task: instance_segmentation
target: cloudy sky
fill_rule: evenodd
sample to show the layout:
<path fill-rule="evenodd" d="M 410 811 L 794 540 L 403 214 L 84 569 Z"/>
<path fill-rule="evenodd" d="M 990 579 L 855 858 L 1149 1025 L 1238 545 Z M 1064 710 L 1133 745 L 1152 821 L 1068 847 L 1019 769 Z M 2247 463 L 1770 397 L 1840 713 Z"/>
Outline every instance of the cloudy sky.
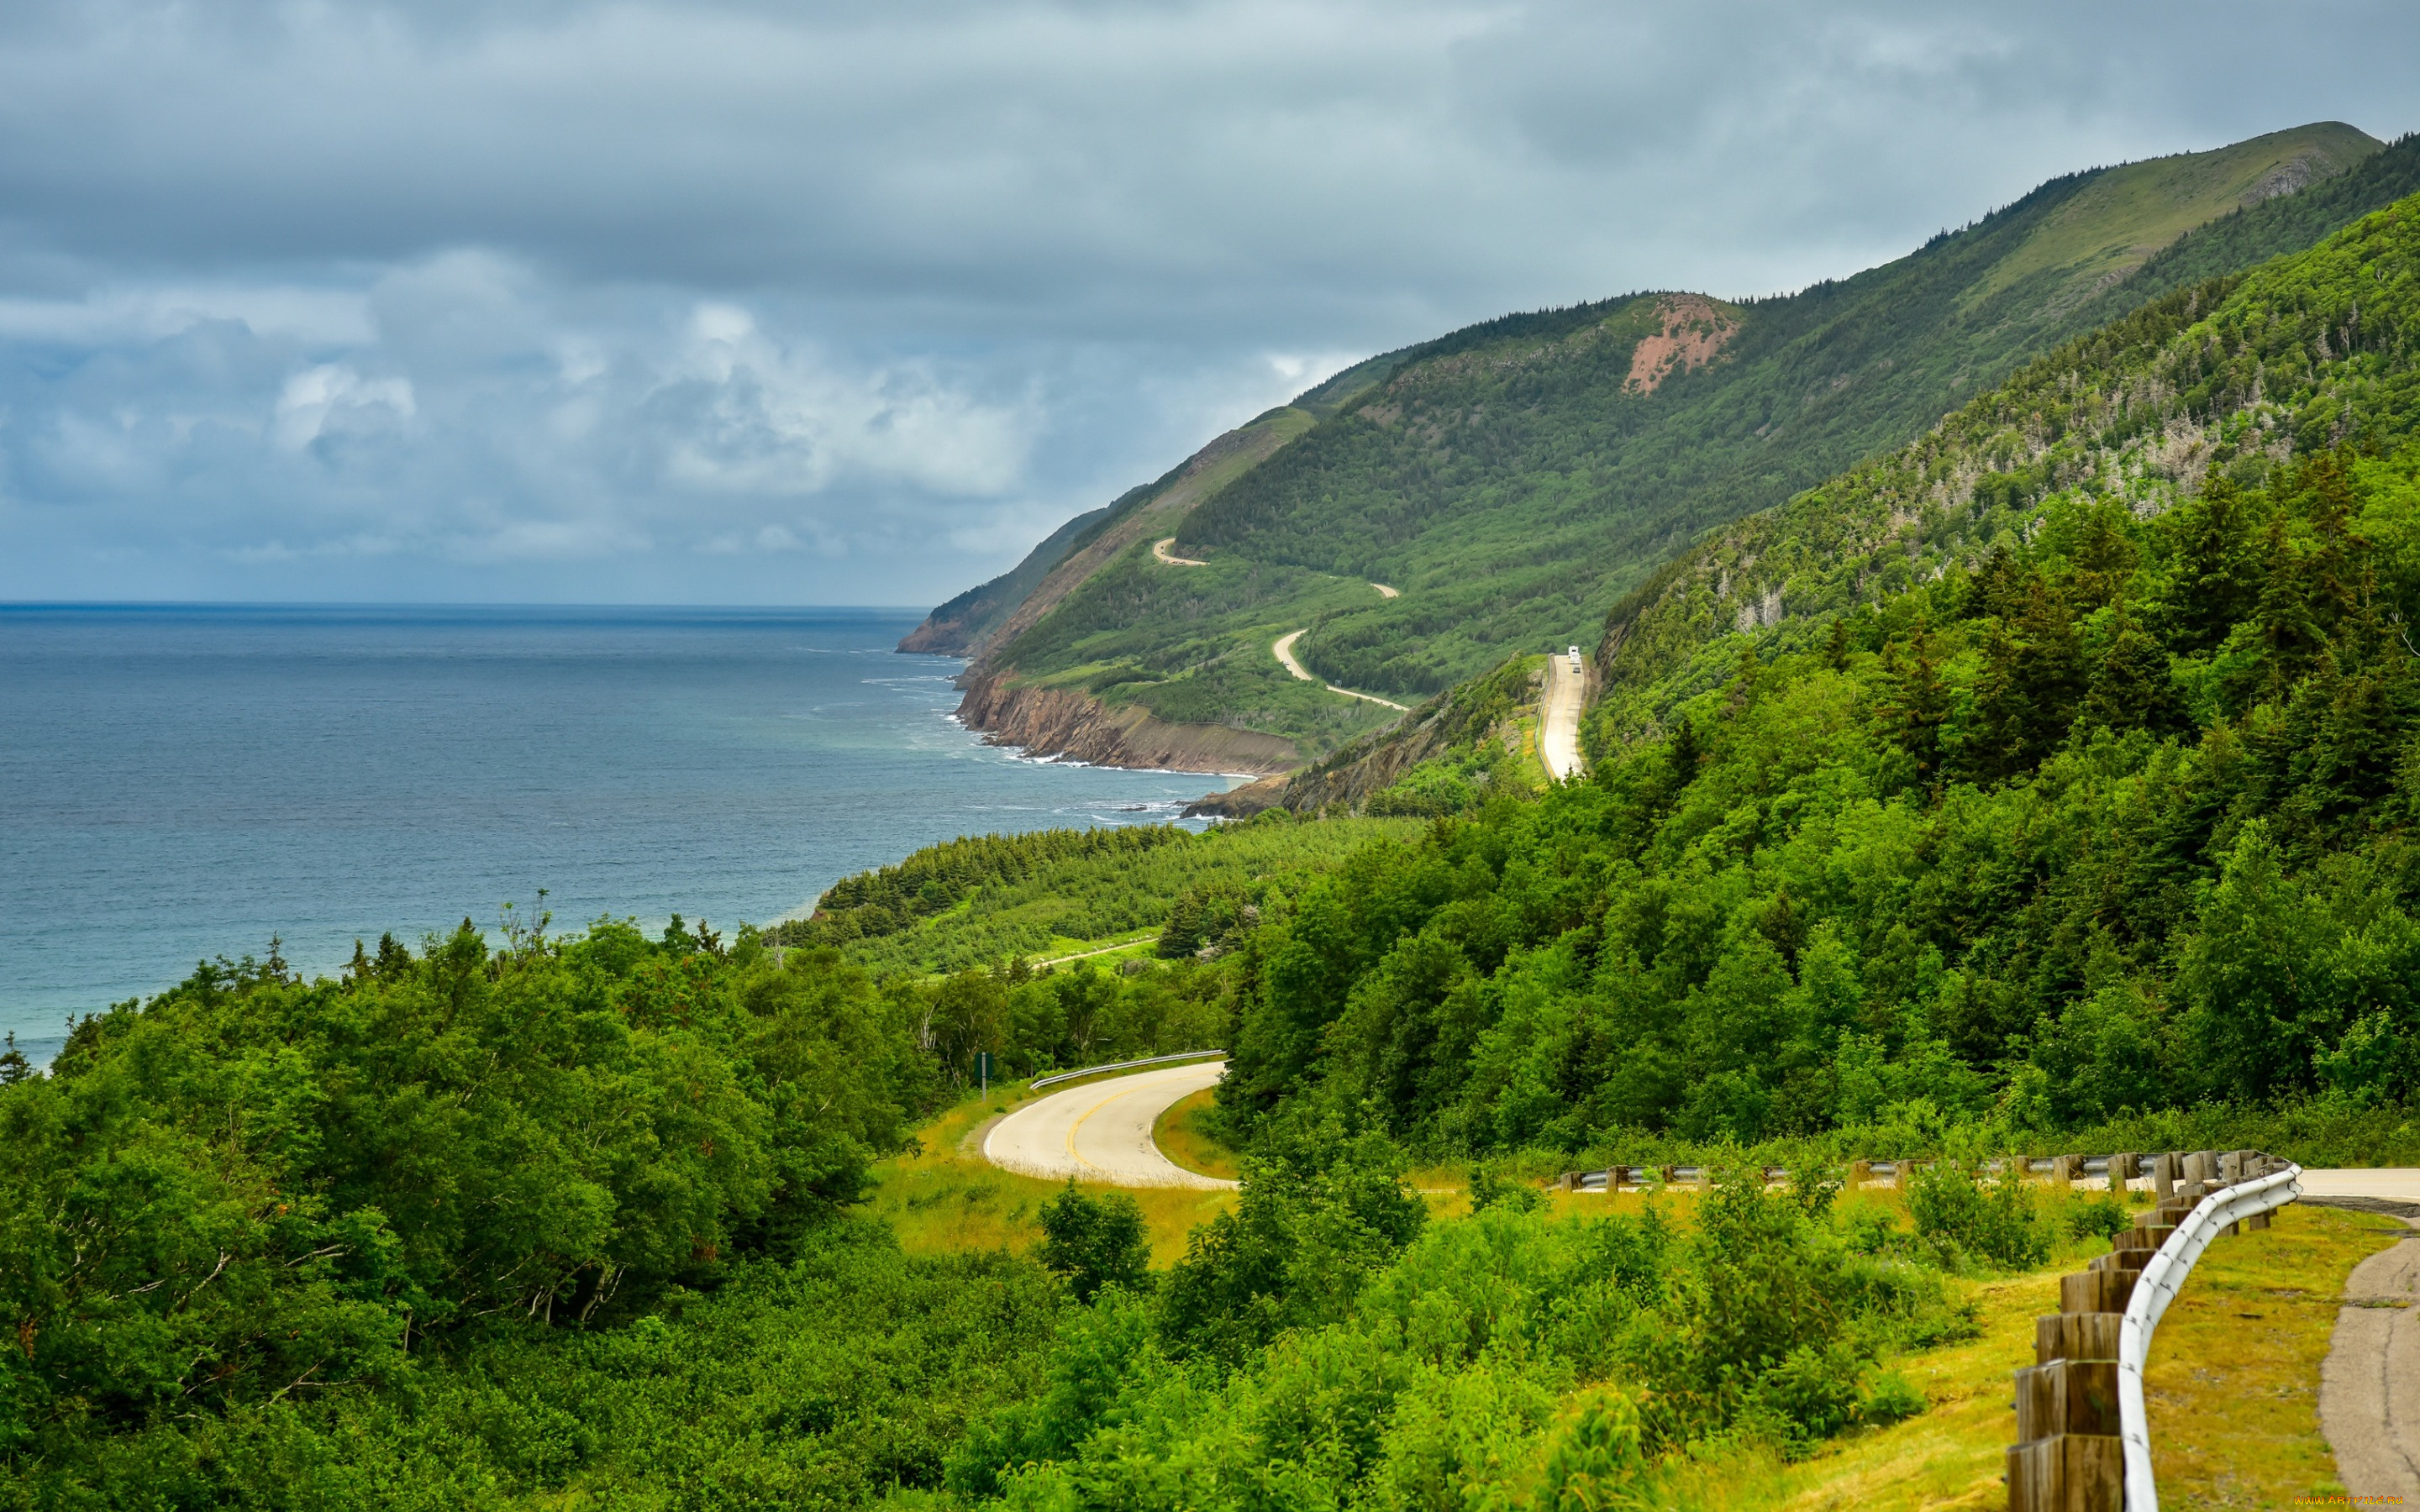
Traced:
<path fill-rule="evenodd" d="M 0 598 L 929 604 L 1011 563 L 1039 536 L 1351 360 L 1495 314 L 1654 286 L 1762 293 L 1872 265 L 2070 168 L 2195 148 L 2328 117 L 2388 137 L 2420 124 L 2420 12 L 2408 6 L 1459 3 L 737 3 L 15 0 L 0 10 Z"/>

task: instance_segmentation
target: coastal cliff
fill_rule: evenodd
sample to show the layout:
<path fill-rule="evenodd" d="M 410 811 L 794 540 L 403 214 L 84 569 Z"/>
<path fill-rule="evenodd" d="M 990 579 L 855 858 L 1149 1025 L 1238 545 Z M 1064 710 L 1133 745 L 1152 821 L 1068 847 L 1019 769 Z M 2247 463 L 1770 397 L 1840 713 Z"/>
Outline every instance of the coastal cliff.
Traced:
<path fill-rule="evenodd" d="M 957 717 L 967 728 L 983 733 L 988 745 L 1019 747 L 1035 757 L 1062 756 L 1096 764 L 1147 769 L 1272 775 L 1289 772 L 1302 764 L 1295 744 L 1273 735 L 1219 725 L 1172 723 L 1159 720 L 1139 706 L 1111 707 L 1078 691 L 1017 685 L 1002 672 L 977 671 L 969 674 Z"/>

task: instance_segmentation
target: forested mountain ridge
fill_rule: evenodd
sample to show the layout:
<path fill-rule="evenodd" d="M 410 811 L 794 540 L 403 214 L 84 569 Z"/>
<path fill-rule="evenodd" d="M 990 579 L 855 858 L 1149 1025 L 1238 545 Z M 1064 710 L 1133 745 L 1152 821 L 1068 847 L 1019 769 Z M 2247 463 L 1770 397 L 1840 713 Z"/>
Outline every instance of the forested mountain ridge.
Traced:
<path fill-rule="evenodd" d="M 2420 1061 L 2420 660 L 2407 626 L 2420 611 L 2420 195 L 2247 275 L 2180 292 L 2033 365 L 1918 441 L 1685 557 L 1611 637 L 1592 776 L 1530 803 L 1485 798 L 1410 849 L 1337 872 L 1262 938 L 1261 993 L 1247 1004 L 1219 1098 L 1244 1128 L 1295 1106 L 1373 1107 L 1415 1149 L 1553 1147 L 1603 1157 L 1667 1136 L 1749 1140 L 1872 1126 L 1874 1145 L 1974 1120 L 2010 1130 L 2072 1129 L 2195 1104 L 2257 1106 L 2315 1097 L 2350 1113 L 2409 1096 Z"/>
<path fill-rule="evenodd" d="M 1478 673 L 1511 650 L 1595 639 L 1607 609 L 1701 530 L 1774 504 L 1872 454 L 1901 444 L 1965 397 L 2069 334 L 2142 303 L 2200 270 L 2161 252 L 2195 224 L 2224 216 L 2211 257 L 2238 265 L 2308 243 L 2314 215 L 2331 224 L 2407 193 L 2418 153 L 2405 145 L 2382 153 L 2351 128 L 2322 124 L 2203 153 L 2073 175 L 1885 267 L 1790 296 L 1728 305 L 1695 295 L 1651 294 L 1489 322 L 1364 365 L 1321 395 L 1330 412 L 1262 459 L 1061 579 L 1047 611 L 987 644 L 966 711 L 978 725 L 1016 738 L 1015 689 L 1173 725 L 1220 724 L 1280 737 L 1307 761 L 1385 721 L 1384 712 L 1293 681 L 1267 651 L 1274 637 L 1305 628 L 1296 654 L 1326 679 L 1409 702 Z M 1174 555 L 1208 565 L 1177 566 L 1154 556 L 1151 543 L 1172 533 Z M 2279 208 L 2324 193 L 2317 211 Z M 1111 746 L 1094 745 L 1089 759 L 1120 760 Z"/>
<path fill-rule="evenodd" d="M 1915 442 L 1765 514 L 1738 522 L 1671 563 L 1610 616 L 1600 656 L 1608 689 L 1590 730 L 1598 750 L 1660 728 L 1661 713 L 1730 671 L 1732 635 L 1789 645 L 1818 632 L 1815 622 L 1869 609 L 1917 583 L 1981 570 L 1993 553 L 2022 546 L 2042 528 L 2044 501 L 2063 496 L 2110 500 L 2141 518 L 2160 516 L 2212 483 L 2256 488 L 2288 460 L 2340 444 L 2393 449 L 2413 426 L 2412 201 L 2407 199 L 2346 229 L 2309 252 L 2176 293 L 2040 359 Z"/>

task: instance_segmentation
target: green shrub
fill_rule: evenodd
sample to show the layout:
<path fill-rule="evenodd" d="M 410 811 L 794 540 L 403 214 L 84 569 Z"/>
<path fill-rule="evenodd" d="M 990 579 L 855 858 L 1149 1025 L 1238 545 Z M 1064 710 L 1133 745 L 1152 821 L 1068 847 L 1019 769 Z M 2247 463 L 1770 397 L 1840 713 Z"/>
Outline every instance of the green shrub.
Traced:
<path fill-rule="evenodd" d="M 1044 1236 L 1035 1255 L 1042 1264 L 1065 1281 L 1078 1303 L 1090 1304 L 1104 1287 L 1114 1286 L 1137 1291 L 1148 1285 L 1149 1242 L 1139 1204 L 1124 1192 L 1086 1194 L 1071 1177 L 1063 1189 L 1041 1208 L 1040 1222 Z"/>
<path fill-rule="evenodd" d="M 2006 1270 L 2023 1270 L 2039 1264 L 2047 1257 L 2050 1241 L 2018 1161 L 2008 1162 L 1995 1180 L 1981 1182 L 1970 1163 L 1945 1158 L 1916 1168 L 1908 1183 L 1908 1202 L 1917 1236 L 1935 1244 L 1951 1263 L 1962 1253 Z"/>
<path fill-rule="evenodd" d="M 2072 1193 L 2058 1206 L 2057 1220 L 2069 1234 L 2077 1238 L 2110 1239 L 2128 1228 L 2133 1220 L 2125 1203 L 2115 1192 Z"/>
<path fill-rule="evenodd" d="M 1910 1382 L 1898 1371 L 1885 1369 L 1873 1378 L 1859 1410 L 1860 1419 L 1868 1426 L 1881 1427 L 1921 1414 L 1930 1405 L 1923 1392 Z"/>

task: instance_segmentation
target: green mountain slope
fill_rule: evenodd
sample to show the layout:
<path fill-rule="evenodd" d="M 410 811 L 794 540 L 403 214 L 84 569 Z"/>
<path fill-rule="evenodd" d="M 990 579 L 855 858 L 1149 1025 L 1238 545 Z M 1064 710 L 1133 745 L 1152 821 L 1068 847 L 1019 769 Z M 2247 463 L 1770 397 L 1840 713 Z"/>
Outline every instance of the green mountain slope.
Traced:
<path fill-rule="evenodd" d="M 1003 686 L 1046 686 L 1170 723 L 1227 725 L 1280 736 L 1311 760 L 1392 716 L 1291 678 L 1269 653 L 1274 638 L 1302 628 L 1295 654 L 1325 680 L 1410 702 L 1485 670 L 1510 651 L 1594 640 L 1611 607 L 1706 529 L 1769 507 L 1866 457 L 1901 444 L 1970 395 L 2091 322 L 2153 299 L 2213 260 L 2238 267 L 2309 242 L 2310 229 L 2390 201 L 2420 155 L 2410 143 L 2385 152 L 2351 128 L 2323 123 L 2204 153 L 2073 175 L 1884 268 L 1791 296 L 1736 304 L 1667 292 L 1493 321 L 1369 363 L 1292 408 L 1310 423 L 1249 468 L 1179 503 L 1149 504 L 1152 518 L 1060 579 L 1047 604 L 991 643 L 977 670 L 981 710 L 997 710 Z M 2180 233 L 2216 215 L 2224 229 L 2183 259 Z M 1170 555 L 1207 565 L 1176 565 L 1153 554 L 1153 541 L 1173 535 Z"/>
<path fill-rule="evenodd" d="M 2109 364 L 2165 337 L 2236 285 L 2222 278 L 2164 295 L 2133 315 L 2047 354 L 1901 451 L 1838 477 L 1777 509 L 1740 519 L 1668 563 L 1609 614 L 1596 668 L 1606 690 L 1589 733 L 1591 756 L 1600 760 L 1660 731 L 1670 708 L 1732 674 L 1742 640 L 1792 646 L 1826 633 L 1824 617 L 1947 571 L 2055 489 L 2079 478 L 2102 478 L 2146 515 L 2157 513 L 2219 458 L 2237 471 L 2260 466 L 2172 413 L 2154 424 L 2138 403 L 2119 427 L 2078 424 L 2064 394 L 2109 381 Z M 1400 811 L 1469 764 L 1473 753 L 1443 745 L 1422 720 L 1353 745 L 1286 789 L 1282 802 L 1297 810 L 1379 803 Z M 2144 271 L 2148 278 L 2216 262 L 2195 245 L 2206 237 L 2226 240 L 2230 259 L 2262 250 L 2309 225 L 2315 209 L 2297 195 L 2226 220 L 2179 243 Z M 2330 197 L 2317 211 L 2330 218 L 2355 195 L 2397 186 L 2420 193 L 2420 144 L 2408 138 L 2313 194 Z M 2278 426 L 2276 372 L 2264 372 L 2260 425 Z M 1907 480 L 1931 471 L 1957 480 L 1932 492 Z M 1485 679 L 1456 690 L 1462 701 Z"/>
<path fill-rule="evenodd" d="M 1311 665 L 1351 686 L 1404 693 L 1435 692 L 1507 651 L 1580 639 L 1621 590 L 1702 529 L 1768 505 L 1909 436 L 2072 329 L 2086 292 L 2186 228 L 2193 215 L 2230 208 L 2221 191 L 2253 193 L 2280 175 L 2325 172 L 2368 141 L 2342 127 L 2312 127 L 2211 153 L 2071 177 L 1893 265 L 1794 296 L 1736 306 L 1737 328 L 1716 362 L 1673 374 L 1648 393 L 1633 372 L 1637 338 L 1686 302 L 1657 296 L 1481 329 L 1416 352 L 1385 387 L 1190 517 L 1178 545 L 1395 581 L 1404 598 L 1357 609 L 1314 629 L 1300 648 Z"/>
<path fill-rule="evenodd" d="M 1145 489 L 1138 489 L 1111 504 L 1073 517 L 1034 548 L 1016 568 L 962 594 L 933 610 L 897 647 L 904 652 L 969 656 L 979 654 L 1019 606 L 1092 531 Z"/>
<path fill-rule="evenodd" d="M 1252 1122 L 1296 1103 L 1373 1110 L 1419 1149 L 1638 1149 L 1642 1133 L 1730 1140 L 1988 1122 L 2004 1131 L 2075 1129 L 2192 1107 L 2273 1108 L 2309 1098 L 2340 1119 L 2409 1097 L 2420 1066 L 2420 657 L 2408 626 L 2420 610 L 2420 194 L 2291 255 L 2174 294 L 2032 364 L 1915 442 L 1707 542 L 1615 620 L 1590 779 L 1532 802 L 1484 802 L 1387 861 L 1330 877 L 1263 945 L 1263 992 L 1239 1013 L 1220 1104 Z"/>
<path fill-rule="evenodd" d="M 1730 672 L 1742 643 L 1799 644 L 1837 617 L 1869 611 L 1891 594 L 1978 570 L 1993 552 L 2024 546 L 2045 528 L 2044 500 L 2108 500 L 2143 517 L 2158 517 L 2213 482 L 2256 488 L 2290 457 L 2350 441 L 2373 448 L 2396 445 L 2415 420 L 2410 336 L 2412 201 L 2401 202 L 2302 254 L 2167 296 L 2123 320 L 2050 353 L 1911 444 L 1767 513 L 1735 524 L 1672 563 L 1611 615 L 1600 657 L 1609 687 L 1590 731 L 1601 751 L 1657 730 L 1672 706 Z"/>
<path fill-rule="evenodd" d="M 1074 517 L 1036 546 L 1016 568 L 969 590 L 937 608 L 897 647 L 904 652 L 979 656 L 1023 606 L 1033 604 L 1019 627 L 1056 603 L 1058 594 L 1038 594 L 1053 570 L 1074 555 L 1109 538 L 1131 539 L 1141 524 L 1169 523 L 1236 476 L 1245 468 L 1335 411 L 1342 400 L 1357 394 L 1388 373 L 1402 354 L 1385 354 L 1352 366 L 1282 407 L 1216 439 L 1157 481 L 1129 490 L 1107 506 Z"/>

